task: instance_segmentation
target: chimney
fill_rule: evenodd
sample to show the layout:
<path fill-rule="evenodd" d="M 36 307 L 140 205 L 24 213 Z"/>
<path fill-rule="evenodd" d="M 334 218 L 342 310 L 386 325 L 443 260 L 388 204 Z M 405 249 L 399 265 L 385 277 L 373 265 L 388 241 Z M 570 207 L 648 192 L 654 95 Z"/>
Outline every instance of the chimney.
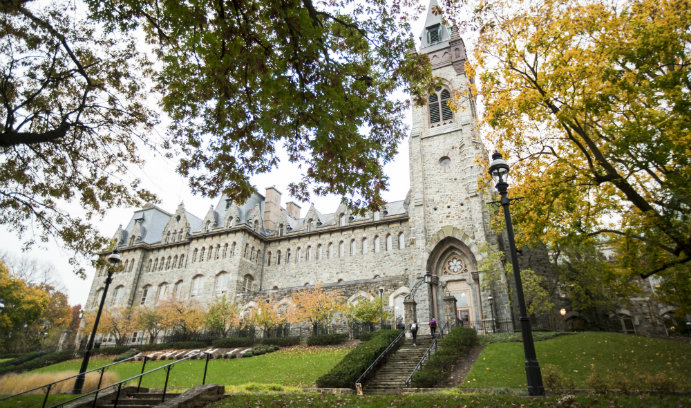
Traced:
<path fill-rule="evenodd" d="M 286 204 L 286 209 L 289 214 L 295 219 L 301 218 L 300 217 L 300 209 L 302 208 L 293 202 L 289 202 L 287 203 Z"/>
<path fill-rule="evenodd" d="M 276 231 L 278 221 L 280 216 L 281 206 L 281 192 L 272 186 L 266 189 L 265 197 L 264 214 L 263 218 L 265 231 Z"/>

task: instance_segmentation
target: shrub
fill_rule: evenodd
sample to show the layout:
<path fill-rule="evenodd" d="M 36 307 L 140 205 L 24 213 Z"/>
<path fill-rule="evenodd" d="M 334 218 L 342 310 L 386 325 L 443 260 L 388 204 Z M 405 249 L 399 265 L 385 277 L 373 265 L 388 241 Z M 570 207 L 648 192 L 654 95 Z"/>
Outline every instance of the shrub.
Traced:
<path fill-rule="evenodd" d="M 307 343 L 309 346 L 328 345 L 334 345 L 344 343 L 347 339 L 347 334 L 326 334 L 322 335 L 311 336 L 307 339 Z"/>
<path fill-rule="evenodd" d="M 228 338 L 223 338 L 215 339 L 212 343 L 213 347 L 222 348 L 249 347 L 254 344 L 254 340 L 252 338 L 244 337 L 232 337 Z"/>
<path fill-rule="evenodd" d="M 54 394 L 65 394 L 70 393 L 74 387 L 75 377 L 65 381 L 60 380 L 76 375 L 76 371 L 65 371 L 63 372 L 40 373 L 20 374 L 10 374 L 0 377 L 0 395 L 11 395 L 44 385 L 53 382 L 60 381 L 51 388 L 51 396 Z M 86 374 L 82 392 L 87 393 L 96 389 L 100 376 L 100 372 L 93 372 Z M 117 374 L 111 371 L 105 371 L 102 379 L 101 388 L 119 381 Z M 2 406 L 15 406 L 5 402 Z M 41 389 L 39 393 L 45 393 L 45 389 Z M 17 406 L 21 406 L 19 401 L 16 401 Z"/>
<path fill-rule="evenodd" d="M 0 375 L 9 372 L 17 372 L 28 371 L 54 364 L 74 358 L 75 352 L 72 350 L 66 350 L 62 351 L 44 354 L 20 364 L 0 369 Z"/>
<path fill-rule="evenodd" d="M 0 363 L 0 371 L 5 369 L 6 367 L 17 366 L 36 358 L 43 354 L 40 352 L 29 352 L 31 353 L 26 353 L 20 356 L 18 356 L 10 360 Z"/>
<path fill-rule="evenodd" d="M 116 362 L 120 361 L 125 360 L 138 354 L 140 352 L 136 349 L 130 349 L 116 356 L 113 361 Z"/>
<path fill-rule="evenodd" d="M 131 349 L 129 346 L 113 346 L 109 347 L 105 347 L 96 349 L 93 349 L 93 353 L 94 355 L 98 354 L 105 355 L 118 355 L 126 352 Z"/>
<path fill-rule="evenodd" d="M 424 388 L 434 387 L 439 381 L 447 376 L 456 361 L 461 357 L 465 356 L 469 352 L 470 348 L 477 344 L 477 335 L 474 329 L 458 327 L 456 327 L 445 337 L 438 344 L 437 351 L 426 363 L 422 369 L 415 373 L 411 383 L 413 387 Z"/>
<path fill-rule="evenodd" d="M 372 332 L 361 333 L 358 337 L 359 340 L 364 341 L 369 341 L 375 333 L 377 333 L 376 331 L 372 331 Z"/>
<path fill-rule="evenodd" d="M 151 344 L 143 344 L 136 347 L 141 351 L 154 351 L 161 350 L 170 349 L 173 347 L 169 344 L 160 344 L 155 343 Z"/>
<path fill-rule="evenodd" d="M 597 393 L 601 393 L 602 394 L 607 393 L 610 389 L 608 380 L 598 372 L 593 372 L 586 381 L 586 382 L 590 387 L 592 389 Z"/>
<path fill-rule="evenodd" d="M 210 344 L 204 341 L 178 341 L 180 342 L 175 342 L 171 344 L 165 348 L 178 349 L 200 349 L 208 347 Z"/>
<path fill-rule="evenodd" d="M 353 388 L 357 379 L 391 343 L 400 334 L 400 330 L 384 330 L 375 333 L 370 340 L 360 345 L 351 351 L 334 367 L 328 373 L 317 379 L 317 387 Z"/>
<path fill-rule="evenodd" d="M 573 379 L 564 376 L 559 368 L 551 364 L 548 364 L 543 367 L 542 372 L 545 387 L 554 393 L 562 393 L 574 389 L 575 385 Z"/>
<path fill-rule="evenodd" d="M 300 344 L 300 337 L 284 337 L 282 338 L 266 338 L 259 340 L 260 344 L 264 344 L 275 345 L 281 347 L 288 347 L 298 345 Z"/>

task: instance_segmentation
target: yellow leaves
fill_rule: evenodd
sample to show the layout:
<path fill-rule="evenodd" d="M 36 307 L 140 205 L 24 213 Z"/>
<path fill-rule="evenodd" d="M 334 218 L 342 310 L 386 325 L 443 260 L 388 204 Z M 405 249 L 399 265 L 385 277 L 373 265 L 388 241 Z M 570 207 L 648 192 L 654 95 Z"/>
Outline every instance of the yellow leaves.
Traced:
<path fill-rule="evenodd" d="M 303 322 L 318 323 L 326 323 L 331 320 L 336 313 L 343 310 L 343 303 L 339 296 L 335 296 L 334 293 L 327 293 L 321 286 L 321 282 L 313 289 L 304 289 L 295 293 L 290 297 L 290 301 L 293 305 L 288 314 L 288 320 L 295 323 Z"/>

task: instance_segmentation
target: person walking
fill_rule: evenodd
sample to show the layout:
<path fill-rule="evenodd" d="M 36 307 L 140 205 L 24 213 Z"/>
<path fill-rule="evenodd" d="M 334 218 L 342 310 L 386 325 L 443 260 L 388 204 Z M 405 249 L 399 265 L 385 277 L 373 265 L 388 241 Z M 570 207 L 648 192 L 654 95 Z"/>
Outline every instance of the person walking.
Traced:
<path fill-rule="evenodd" d="M 410 326 L 410 330 L 412 335 L 413 343 L 414 346 L 417 346 L 416 341 L 418 328 L 417 323 L 416 321 L 413 321 Z"/>
<path fill-rule="evenodd" d="M 436 320 L 433 318 L 432 318 L 429 323 L 431 334 L 434 339 L 436 331 L 437 325 Z"/>

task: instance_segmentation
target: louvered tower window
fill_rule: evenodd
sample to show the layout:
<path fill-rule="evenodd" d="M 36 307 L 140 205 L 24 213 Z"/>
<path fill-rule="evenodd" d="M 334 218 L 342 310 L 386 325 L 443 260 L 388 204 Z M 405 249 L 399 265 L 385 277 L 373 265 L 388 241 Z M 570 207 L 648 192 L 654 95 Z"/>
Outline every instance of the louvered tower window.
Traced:
<path fill-rule="evenodd" d="M 450 103 L 451 95 L 449 90 L 445 88 L 437 87 L 434 94 L 433 92 L 428 99 L 429 112 L 430 124 L 435 125 L 448 123 L 448 122 L 453 120 L 453 113 L 450 107 Z"/>
<path fill-rule="evenodd" d="M 428 44 L 433 44 L 441 41 L 441 26 L 440 24 L 436 24 L 436 25 L 428 27 L 427 30 L 427 36 Z"/>

